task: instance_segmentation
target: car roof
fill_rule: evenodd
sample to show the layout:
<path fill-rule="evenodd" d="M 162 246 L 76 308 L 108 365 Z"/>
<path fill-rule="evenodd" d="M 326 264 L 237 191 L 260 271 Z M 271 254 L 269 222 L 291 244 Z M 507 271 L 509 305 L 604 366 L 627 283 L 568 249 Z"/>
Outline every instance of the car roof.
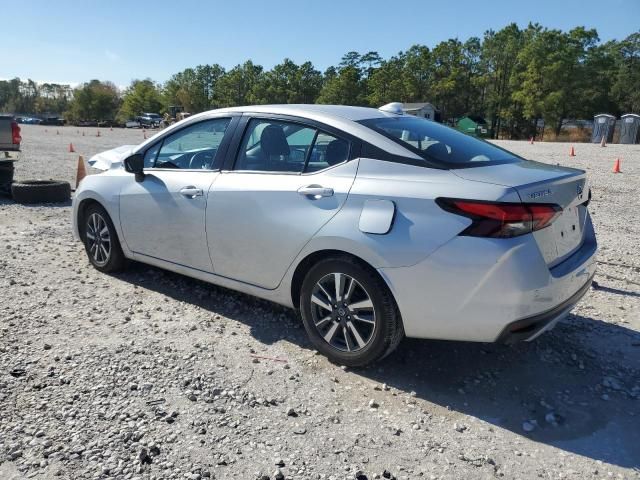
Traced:
<path fill-rule="evenodd" d="M 328 119 L 344 119 L 354 121 L 358 121 L 372 118 L 385 117 L 390 115 L 377 109 L 365 107 L 340 105 L 304 104 L 279 104 L 274 105 L 263 105 L 232 107 L 216 110 L 218 112 L 226 111 L 231 112 L 249 112 L 289 115 L 310 118 L 326 117 Z"/>
<path fill-rule="evenodd" d="M 386 137 L 357 122 L 361 120 L 376 118 L 396 117 L 396 114 L 381 111 L 377 109 L 364 107 L 337 105 L 297 104 L 283 104 L 281 105 L 262 105 L 231 107 L 207 111 L 189 117 L 168 127 L 163 132 L 168 133 L 182 126 L 197 122 L 203 119 L 215 117 L 226 114 L 248 114 L 252 113 L 294 116 L 327 124 L 346 132 L 390 153 L 416 159 L 422 161 L 422 158 Z M 144 148 L 150 141 L 141 144 L 140 151 Z"/>

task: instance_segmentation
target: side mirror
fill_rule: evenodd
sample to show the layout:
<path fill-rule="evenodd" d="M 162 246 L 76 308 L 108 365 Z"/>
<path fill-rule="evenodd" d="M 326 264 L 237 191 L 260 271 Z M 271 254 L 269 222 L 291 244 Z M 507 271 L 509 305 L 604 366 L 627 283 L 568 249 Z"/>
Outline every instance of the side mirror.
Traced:
<path fill-rule="evenodd" d="M 130 173 L 134 173 L 136 181 L 141 182 L 144 178 L 144 158 L 141 154 L 137 153 L 132 155 L 128 157 L 124 160 L 124 166 L 126 171 Z"/>

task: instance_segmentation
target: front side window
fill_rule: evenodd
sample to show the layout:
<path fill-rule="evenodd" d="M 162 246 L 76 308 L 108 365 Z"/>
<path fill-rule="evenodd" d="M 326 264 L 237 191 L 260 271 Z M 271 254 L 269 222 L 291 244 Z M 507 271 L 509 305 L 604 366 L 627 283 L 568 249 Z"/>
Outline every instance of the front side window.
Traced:
<path fill-rule="evenodd" d="M 204 121 L 185 127 L 163 139 L 163 141 L 150 147 L 145 154 L 145 168 L 186 169 L 193 170 L 212 169 L 226 130 L 231 120 L 230 118 L 218 118 Z"/>
<path fill-rule="evenodd" d="M 405 116 L 383 117 L 359 121 L 364 125 L 400 144 L 412 152 L 416 153 L 427 161 L 448 168 L 465 168 L 477 166 L 518 162 L 522 159 L 511 153 L 487 142 L 470 136 L 438 123 L 415 117 Z"/>
<path fill-rule="evenodd" d="M 252 119 L 248 126 L 241 144 L 235 170 L 281 172 L 295 173 L 314 172 L 347 160 L 349 156 L 349 143 L 309 126 L 291 122 L 267 119 Z"/>

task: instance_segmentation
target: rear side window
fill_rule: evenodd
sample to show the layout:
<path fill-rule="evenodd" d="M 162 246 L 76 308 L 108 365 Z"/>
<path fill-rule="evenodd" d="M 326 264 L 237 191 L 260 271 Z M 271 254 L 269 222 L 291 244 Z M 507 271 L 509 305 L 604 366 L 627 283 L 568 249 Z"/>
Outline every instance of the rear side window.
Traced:
<path fill-rule="evenodd" d="M 349 158 L 350 148 L 349 142 L 345 140 L 337 138 L 329 134 L 323 132 L 319 132 L 307 165 L 306 172 L 312 172 L 324 169 L 337 164 L 341 163 Z"/>
<path fill-rule="evenodd" d="M 495 164 L 519 162 L 523 159 L 490 143 L 470 136 L 432 121 L 410 116 L 398 116 L 396 117 L 384 117 L 364 120 L 360 123 L 389 138 L 428 161 L 447 168 L 465 168 Z"/>
<path fill-rule="evenodd" d="M 267 119 L 251 119 L 243 138 L 234 170 L 239 171 L 255 171 L 295 173 L 312 172 L 324 169 L 342 162 L 349 158 L 350 147 L 348 142 L 309 126 L 291 122 Z"/>

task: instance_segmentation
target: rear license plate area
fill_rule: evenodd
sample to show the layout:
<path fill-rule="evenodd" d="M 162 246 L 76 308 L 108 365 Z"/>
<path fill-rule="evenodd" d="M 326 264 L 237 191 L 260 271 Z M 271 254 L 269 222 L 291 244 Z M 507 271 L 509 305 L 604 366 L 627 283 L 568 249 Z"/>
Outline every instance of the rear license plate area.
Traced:
<path fill-rule="evenodd" d="M 580 212 L 581 206 L 572 206 L 564 209 L 561 215 L 552 225 L 555 235 L 557 251 L 557 256 L 562 257 L 570 253 L 580 245 L 582 238 L 582 224 Z"/>

